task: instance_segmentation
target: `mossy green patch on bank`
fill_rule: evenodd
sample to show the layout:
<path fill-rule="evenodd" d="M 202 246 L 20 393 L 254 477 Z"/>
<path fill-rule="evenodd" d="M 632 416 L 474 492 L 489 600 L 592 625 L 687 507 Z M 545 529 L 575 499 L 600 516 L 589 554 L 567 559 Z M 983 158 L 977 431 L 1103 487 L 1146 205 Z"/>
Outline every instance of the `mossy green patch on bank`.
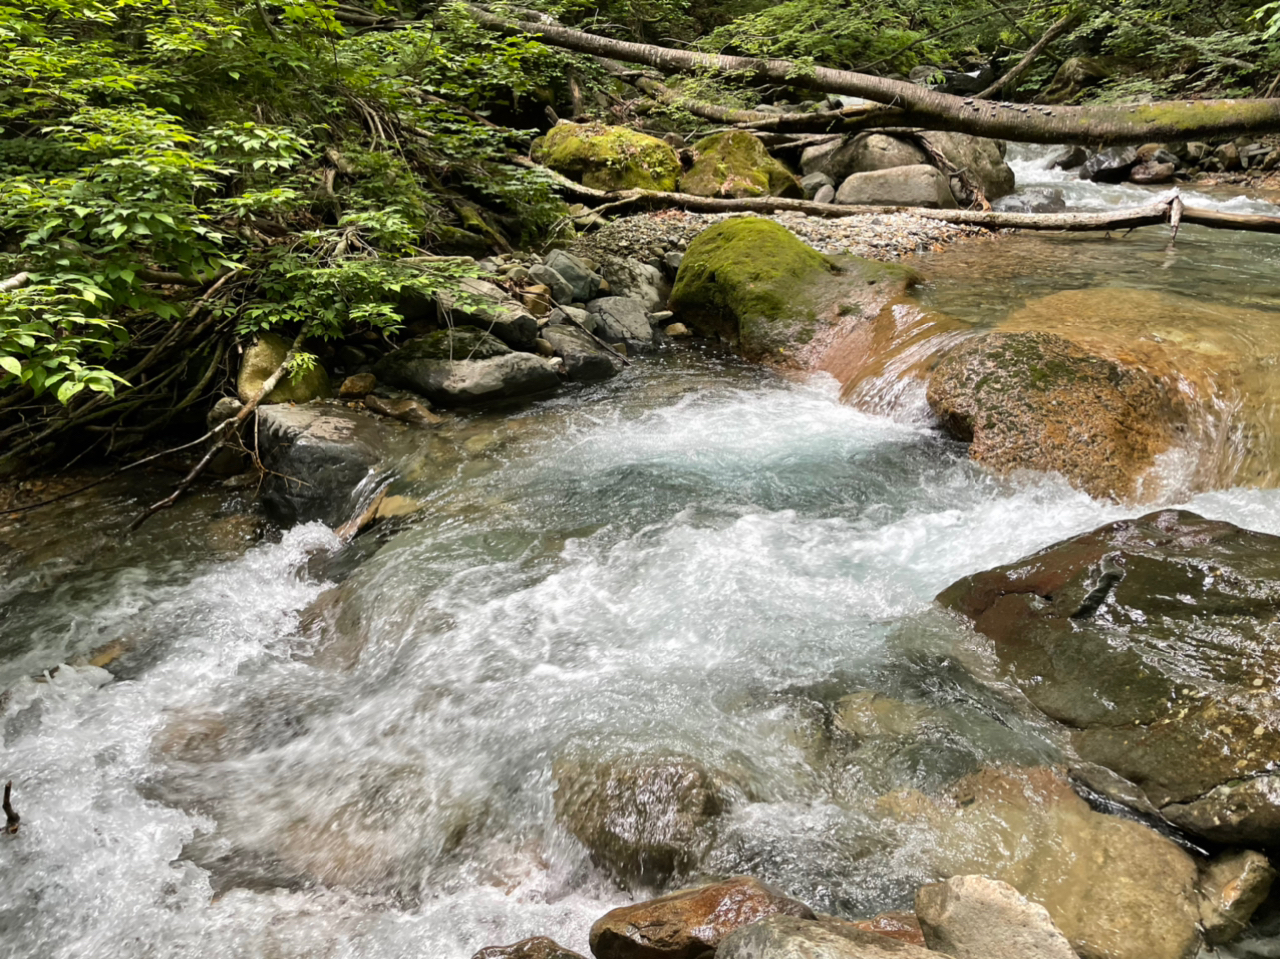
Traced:
<path fill-rule="evenodd" d="M 750 359 L 785 359 L 798 347 L 810 343 L 820 328 L 852 313 L 867 289 L 888 278 L 905 286 L 915 279 L 912 270 L 854 257 L 829 257 L 811 248 L 778 223 L 764 218 L 743 217 L 726 220 L 704 231 L 691 242 L 681 263 L 669 305 L 687 324 L 705 333 L 715 333 L 737 342 L 739 353 Z"/>
<path fill-rule="evenodd" d="M 780 161 L 769 155 L 763 143 L 756 137 L 744 131 L 730 131 L 703 138 L 691 147 L 695 158 L 692 168 L 680 179 L 681 192 L 697 196 L 727 198 L 771 196 L 803 197 L 803 191 L 797 179 Z"/>
<path fill-rule="evenodd" d="M 620 126 L 586 125 L 562 123 L 534 142 L 533 159 L 590 187 L 603 190 L 641 189 L 668 192 L 674 191 L 681 169 L 679 159 L 671 146 L 659 139 Z"/>

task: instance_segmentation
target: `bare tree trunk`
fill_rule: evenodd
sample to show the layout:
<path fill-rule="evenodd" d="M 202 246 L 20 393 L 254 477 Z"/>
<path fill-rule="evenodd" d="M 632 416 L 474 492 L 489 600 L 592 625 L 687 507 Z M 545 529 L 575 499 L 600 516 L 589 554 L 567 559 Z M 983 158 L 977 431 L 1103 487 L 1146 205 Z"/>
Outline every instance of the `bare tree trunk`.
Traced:
<path fill-rule="evenodd" d="M 1180 101 L 1141 104 L 1046 107 L 992 102 L 948 95 L 911 83 L 822 67 L 811 68 L 788 61 L 717 55 L 610 39 L 567 28 L 551 22 L 512 21 L 472 5 L 470 9 L 480 24 L 511 34 L 531 34 L 552 46 L 654 67 L 665 73 L 704 71 L 738 74 L 760 83 L 775 83 L 870 99 L 884 106 L 844 122 L 842 129 L 869 129 L 887 126 L 916 126 L 1023 142 L 1113 144 L 1195 139 L 1221 139 L 1242 134 L 1280 131 L 1280 99 Z"/>
<path fill-rule="evenodd" d="M 1045 49 L 1056 39 L 1074 27 L 1080 17 L 1073 12 L 1050 26 L 1039 40 L 1027 52 L 1017 64 L 983 91 L 976 95 L 976 99 L 988 99 L 1022 75 Z"/>

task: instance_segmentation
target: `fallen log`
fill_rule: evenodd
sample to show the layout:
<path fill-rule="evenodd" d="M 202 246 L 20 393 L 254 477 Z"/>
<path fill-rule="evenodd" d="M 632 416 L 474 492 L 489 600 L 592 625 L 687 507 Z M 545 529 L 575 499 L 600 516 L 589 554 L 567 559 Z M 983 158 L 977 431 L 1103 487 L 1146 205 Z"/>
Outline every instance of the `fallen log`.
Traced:
<path fill-rule="evenodd" d="M 904 212 L 924 218 L 962 225 L 980 226 L 985 228 L 1067 232 L 1126 230 L 1171 222 L 1176 210 L 1181 221 L 1213 228 L 1280 234 L 1280 218 L 1253 214 L 1235 214 L 1184 205 L 1177 189 L 1162 194 L 1143 206 L 1112 211 L 1044 214 L 970 210 L 950 210 L 895 206 L 862 206 L 833 204 L 779 197 L 724 199 L 700 197 L 686 194 L 636 190 L 613 192 L 591 191 L 605 203 L 583 215 L 611 213 L 630 207 L 649 209 L 679 209 L 704 213 L 761 213 L 795 212 L 827 218 Z"/>
<path fill-rule="evenodd" d="M 592 55 L 651 66 L 667 74 L 701 71 L 741 76 L 759 84 L 782 84 L 872 100 L 883 105 L 844 122 L 843 129 L 870 129 L 888 126 L 915 126 L 1023 142 L 1052 143 L 1124 144 L 1195 139 L 1223 139 L 1239 135 L 1280 131 L 1280 99 L 1208 100 L 1050 107 L 990 101 L 947 95 L 913 83 L 823 67 L 802 66 L 791 61 L 720 55 L 610 39 L 565 27 L 546 18 L 519 20 L 494 14 L 472 3 L 467 6 L 478 23 L 503 33 L 534 36 L 546 44 Z"/>

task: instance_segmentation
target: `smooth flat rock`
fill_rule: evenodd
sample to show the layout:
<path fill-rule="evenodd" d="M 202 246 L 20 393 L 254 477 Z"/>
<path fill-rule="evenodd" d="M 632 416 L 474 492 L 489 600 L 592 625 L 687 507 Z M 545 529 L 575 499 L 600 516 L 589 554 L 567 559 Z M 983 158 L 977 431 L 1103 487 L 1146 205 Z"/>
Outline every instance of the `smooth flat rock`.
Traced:
<path fill-rule="evenodd" d="M 504 343 L 485 331 L 465 326 L 440 331 L 412 340 L 383 358 L 375 367 L 375 373 L 382 382 L 426 396 L 435 405 L 450 407 L 473 406 L 532 396 L 556 390 L 560 379 L 547 361 L 531 353 L 514 352 Z"/>
<path fill-rule="evenodd" d="M 945 882 L 919 887 L 915 899 L 915 913 L 929 949 L 960 959 L 1078 959 L 1066 937 L 1057 929 L 1045 907 L 1028 900 L 1007 883 L 981 876 L 955 876 Z"/>
<path fill-rule="evenodd" d="M 954 209 L 957 205 L 947 177 L 931 165 L 918 164 L 877 171 L 852 174 L 842 181 L 836 193 L 835 203 L 848 205 L 895 206 Z"/>
<path fill-rule="evenodd" d="M 768 917 L 781 915 L 812 921 L 815 915 L 806 905 L 788 897 L 780 891 L 751 877 L 736 877 L 725 881 L 683 890 L 652 900 L 612 910 L 593 924 L 590 935 L 591 952 L 599 959 L 697 959 L 715 950 L 734 931 Z"/>

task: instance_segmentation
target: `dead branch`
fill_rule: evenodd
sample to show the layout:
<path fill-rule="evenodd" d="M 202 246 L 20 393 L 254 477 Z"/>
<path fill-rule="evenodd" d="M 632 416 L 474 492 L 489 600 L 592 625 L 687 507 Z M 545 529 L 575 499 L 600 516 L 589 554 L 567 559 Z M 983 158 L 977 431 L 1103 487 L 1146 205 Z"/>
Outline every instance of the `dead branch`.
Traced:
<path fill-rule="evenodd" d="M 310 329 L 305 327 L 294 340 L 281 363 L 257 392 L 236 415 L 223 422 L 214 431 L 218 440 L 212 443 L 204 456 L 178 484 L 171 495 L 153 504 L 132 520 L 127 529 L 130 533 L 140 527 L 145 520 L 156 513 L 173 505 L 181 495 L 206 468 L 222 444 L 222 437 L 237 432 L 240 426 L 274 388 L 285 374 Z"/>
<path fill-rule="evenodd" d="M 1012 68 L 976 96 L 976 99 L 988 99 L 1022 75 L 1052 42 L 1075 26 L 1079 19 L 1078 14 L 1073 11 L 1049 27 L 1042 36 Z"/>
<path fill-rule="evenodd" d="M 19 815 L 14 809 L 11 803 L 11 799 L 12 781 L 8 781 L 5 785 L 3 796 L 3 802 L 2 807 L 6 817 L 6 823 L 5 832 L 11 835 L 17 834 L 19 830 L 21 819 Z"/>

